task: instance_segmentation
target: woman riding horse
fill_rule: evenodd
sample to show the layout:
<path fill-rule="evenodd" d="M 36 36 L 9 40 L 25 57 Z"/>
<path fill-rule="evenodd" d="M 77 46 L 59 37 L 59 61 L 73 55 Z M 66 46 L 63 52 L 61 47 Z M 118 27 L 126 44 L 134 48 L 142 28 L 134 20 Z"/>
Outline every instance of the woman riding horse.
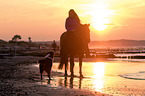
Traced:
<path fill-rule="evenodd" d="M 74 69 L 74 57 L 77 55 L 79 58 L 80 77 L 83 77 L 82 72 L 82 61 L 84 54 L 85 53 L 89 53 L 88 44 L 90 40 L 90 35 L 89 24 L 85 24 L 83 25 L 81 24 L 79 19 L 77 15 L 73 9 L 72 8 L 69 12 L 69 16 L 66 20 L 66 26 L 65 24 L 67 31 L 68 32 L 65 32 L 61 35 L 60 40 L 60 62 L 59 69 L 62 69 L 64 64 L 65 64 L 65 76 L 67 76 L 68 57 L 70 57 L 70 68 L 71 76 L 74 76 L 73 67 Z"/>

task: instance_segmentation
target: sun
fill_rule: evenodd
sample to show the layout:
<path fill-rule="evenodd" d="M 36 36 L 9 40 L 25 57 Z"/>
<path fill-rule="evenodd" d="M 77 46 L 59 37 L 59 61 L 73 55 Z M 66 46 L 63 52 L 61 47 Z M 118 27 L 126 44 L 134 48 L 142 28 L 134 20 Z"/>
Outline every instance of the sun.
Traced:
<path fill-rule="evenodd" d="M 111 10 L 107 9 L 108 8 L 104 5 L 98 5 L 97 7 L 97 4 L 95 8 L 94 6 L 93 8 L 89 13 L 91 16 L 91 24 L 96 30 L 101 31 L 105 30 L 109 25 L 111 22 L 112 24 L 111 20 L 111 16 L 115 13 Z"/>

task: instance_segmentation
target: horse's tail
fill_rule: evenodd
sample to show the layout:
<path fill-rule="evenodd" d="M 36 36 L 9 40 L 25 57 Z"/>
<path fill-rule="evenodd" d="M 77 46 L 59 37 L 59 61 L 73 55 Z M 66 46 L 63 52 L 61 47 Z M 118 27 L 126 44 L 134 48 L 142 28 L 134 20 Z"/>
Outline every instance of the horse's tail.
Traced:
<path fill-rule="evenodd" d="M 63 67 L 63 62 L 62 64 L 60 60 L 60 63 L 58 67 L 58 69 L 61 69 L 62 71 Z"/>
<path fill-rule="evenodd" d="M 64 55 L 61 54 L 60 59 L 60 65 L 59 63 L 58 69 L 63 69 L 63 66 L 66 64 L 67 69 L 68 67 L 68 57 Z"/>
<path fill-rule="evenodd" d="M 58 67 L 58 69 L 62 69 L 64 64 L 66 64 L 67 67 L 68 65 L 68 57 L 65 51 L 67 50 L 65 50 L 66 46 L 65 48 L 66 45 L 64 41 L 64 38 L 66 34 L 66 32 L 65 32 L 61 35 L 60 40 L 60 48 L 61 46 L 60 53 L 60 63 Z"/>

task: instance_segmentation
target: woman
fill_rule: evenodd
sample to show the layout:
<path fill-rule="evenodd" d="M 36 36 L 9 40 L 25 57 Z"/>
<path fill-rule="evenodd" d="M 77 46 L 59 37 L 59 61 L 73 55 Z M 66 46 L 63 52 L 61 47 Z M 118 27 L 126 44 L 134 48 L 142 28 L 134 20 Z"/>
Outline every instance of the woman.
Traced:
<path fill-rule="evenodd" d="M 74 10 L 72 8 L 69 12 L 69 16 L 66 20 L 65 25 L 66 30 L 69 31 L 77 31 L 80 27 L 81 25 L 80 20 L 78 16 Z"/>

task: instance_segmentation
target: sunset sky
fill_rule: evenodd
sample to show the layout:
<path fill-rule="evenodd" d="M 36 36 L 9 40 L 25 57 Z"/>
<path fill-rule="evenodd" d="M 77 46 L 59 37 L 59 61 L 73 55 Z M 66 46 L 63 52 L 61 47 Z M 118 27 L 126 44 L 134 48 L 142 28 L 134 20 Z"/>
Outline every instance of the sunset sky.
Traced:
<path fill-rule="evenodd" d="M 68 11 L 71 9 L 75 10 L 79 16 L 81 20 L 81 23 L 85 24 L 86 23 L 90 23 L 91 37 L 91 41 L 98 40 L 109 40 L 124 39 L 145 40 L 145 0 L 0 0 L 0 39 L 6 40 L 7 41 L 11 40 L 12 37 L 17 34 L 22 36 L 22 40 L 27 41 L 28 41 L 28 37 L 32 37 L 32 41 L 48 41 L 59 40 L 61 34 L 66 31 L 65 26 L 64 28 L 65 23 L 65 19 L 66 19 L 68 15 Z"/>

